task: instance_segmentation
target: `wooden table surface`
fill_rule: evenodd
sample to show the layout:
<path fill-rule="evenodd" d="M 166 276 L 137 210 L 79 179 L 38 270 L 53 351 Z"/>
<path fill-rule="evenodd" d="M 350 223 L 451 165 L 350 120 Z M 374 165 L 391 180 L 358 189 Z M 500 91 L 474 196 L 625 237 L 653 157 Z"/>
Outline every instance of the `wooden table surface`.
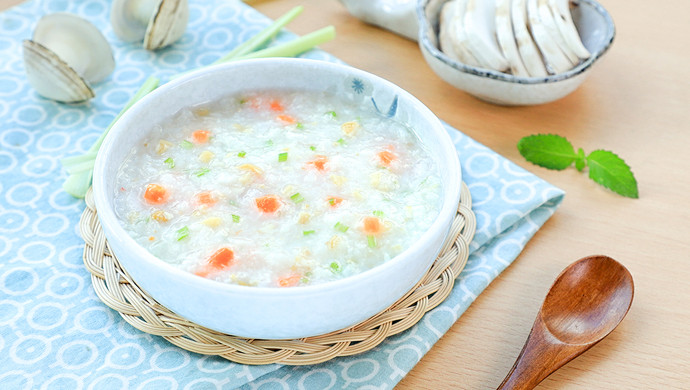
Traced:
<path fill-rule="evenodd" d="M 546 292 L 559 272 L 573 261 L 590 254 L 606 254 L 620 261 L 632 272 L 636 287 L 634 303 L 627 317 L 608 338 L 546 379 L 538 389 L 690 389 L 690 65 L 690 3 L 686 0 L 648 1 L 600 0 L 614 18 L 617 32 L 614 44 L 579 90 L 556 102 L 532 107 L 503 107 L 484 103 L 440 80 L 425 63 L 416 43 L 363 23 L 348 14 L 337 0 L 257 0 L 248 2 L 273 19 L 299 3 L 305 6 L 305 12 L 288 27 L 300 35 L 332 23 L 337 28 L 337 39 L 321 47 L 351 65 L 386 78 L 415 95 L 443 120 L 528 170 L 567 191 L 562 206 L 529 243 L 521 255 L 480 296 L 400 384 L 400 389 L 496 389 L 519 353 Z M 607 191 L 574 169 L 554 172 L 529 164 L 519 154 L 515 145 L 521 137 L 541 132 L 558 133 L 586 151 L 602 148 L 616 151 L 632 168 L 639 184 L 640 199 L 628 199 Z M 1 10 L 20 0 L 0 0 Z"/>

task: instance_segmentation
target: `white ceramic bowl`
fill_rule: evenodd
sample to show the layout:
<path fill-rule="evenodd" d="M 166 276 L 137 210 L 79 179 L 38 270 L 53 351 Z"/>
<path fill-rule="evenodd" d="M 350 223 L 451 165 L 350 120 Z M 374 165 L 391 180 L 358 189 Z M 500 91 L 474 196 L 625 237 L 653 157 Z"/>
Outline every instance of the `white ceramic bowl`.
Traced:
<path fill-rule="evenodd" d="M 244 61 L 208 68 L 174 80 L 158 88 L 129 109 L 112 128 L 99 151 L 94 170 L 93 190 L 99 218 L 111 249 L 136 283 L 161 304 L 193 322 L 224 333 L 250 338 L 276 339 L 297 338 L 324 334 L 354 325 L 387 308 L 417 283 L 435 259 L 448 232 L 456 211 L 460 193 L 461 175 L 457 153 L 443 126 L 434 114 L 410 94 L 389 82 L 368 73 L 343 65 L 320 61 L 296 59 L 263 59 Z M 287 288 L 263 288 L 223 284 L 179 270 L 152 255 L 136 243 L 121 226 L 113 210 L 116 172 L 133 146 L 143 139 L 152 127 L 183 108 L 216 100 L 225 95 L 266 89 L 329 91 L 344 99 L 374 106 L 382 114 L 411 125 L 426 145 L 441 168 L 443 191 L 439 217 L 417 242 L 388 262 L 360 274 L 340 280 L 311 286 Z"/>
<path fill-rule="evenodd" d="M 614 22 L 608 12 L 599 4 L 592 0 L 579 0 L 579 6 L 573 9 L 573 18 L 584 45 L 591 52 L 591 57 L 584 61 L 574 68 L 566 72 L 546 77 L 519 77 L 487 69 L 470 66 L 452 59 L 440 51 L 438 42 L 439 14 L 443 4 L 450 0 L 419 0 L 417 14 L 419 25 L 419 45 L 425 59 L 436 74 L 450 84 L 480 99 L 493 103 L 504 105 L 531 105 L 547 103 L 562 98 L 576 89 L 587 77 L 595 62 L 605 54 L 613 42 L 615 34 Z"/>

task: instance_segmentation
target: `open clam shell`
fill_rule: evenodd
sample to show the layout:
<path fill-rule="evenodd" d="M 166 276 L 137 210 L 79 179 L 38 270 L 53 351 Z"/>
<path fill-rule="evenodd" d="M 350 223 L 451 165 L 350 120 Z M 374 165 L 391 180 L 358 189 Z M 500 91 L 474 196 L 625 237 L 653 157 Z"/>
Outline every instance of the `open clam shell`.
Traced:
<path fill-rule="evenodd" d="M 129 42 L 143 40 L 143 47 L 150 51 L 165 47 L 177 41 L 185 32 L 189 17 L 188 0 L 115 0 L 112 5 L 111 12 L 111 22 L 114 32 L 122 39 Z"/>
<path fill-rule="evenodd" d="M 32 39 L 23 41 L 24 62 L 28 80 L 40 95 L 61 102 L 79 102 L 95 97 L 89 84 L 99 82 L 114 71 L 115 63 L 110 46 L 99 30 L 91 23 L 75 15 L 67 13 L 53 13 L 40 18 L 34 30 Z"/>
<path fill-rule="evenodd" d="M 23 50 L 25 67 L 29 83 L 33 86 L 40 95 L 49 99 L 69 103 L 84 101 L 94 97 L 95 95 L 92 89 L 80 75 L 57 55 L 49 49 L 31 40 L 25 40 L 23 43 Z"/>

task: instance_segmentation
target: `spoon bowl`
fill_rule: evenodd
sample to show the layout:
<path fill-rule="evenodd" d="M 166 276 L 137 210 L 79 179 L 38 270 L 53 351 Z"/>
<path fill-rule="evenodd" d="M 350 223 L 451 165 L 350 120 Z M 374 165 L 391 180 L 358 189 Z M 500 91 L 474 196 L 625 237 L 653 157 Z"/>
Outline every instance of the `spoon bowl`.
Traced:
<path fill-rule="evenodd" d="M 600 254 L 580 259 L 563 270 L 551 287 L 538 314 L 529 336 L 513 367 L 498 389 L 531 389 L 554 371 L 592 347 L 613 331 L 626 315 L 632 303 L 634 292 L 633 278 L 625 267 L 612 258 Z"/>

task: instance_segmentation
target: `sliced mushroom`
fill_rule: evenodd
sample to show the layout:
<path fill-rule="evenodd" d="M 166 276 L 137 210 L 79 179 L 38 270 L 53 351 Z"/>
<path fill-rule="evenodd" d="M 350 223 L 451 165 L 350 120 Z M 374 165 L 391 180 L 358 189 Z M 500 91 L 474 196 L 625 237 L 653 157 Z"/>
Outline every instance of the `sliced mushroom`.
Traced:
<path fill-rule="evenodd" d="M 40 95 L 57 101 L 70 103 L 84 101 L 95 96 L 89 84 L 100 81 L 108 76 L 114 70 L 115 64 L 110 46 L 99 30 L 89 22 L 75 15 L 67 13 L 54 13 L 42 17 L 38 22 L 33 33 L 32 40 L 23 41 L 23 54 L 27 79 Z"/>
<path fill-rule="evenodd" d="M 183 35 L 187 25 L 189 13 L 187 0 L 114 0 L 111 9 L 111 22 L 114 32 L 122 39 L 128 42 L 143 40 L 143 47 L 149 50 L 155 50 L 169 45 L 175 42 Z"/>
<path fill-rule="evenodd" d="M 474 57 L 465 47 L 465 42 L 468 40 L 464 30 L 464 11 L 467 0 L 453 0 L 445 3 L 441 11 L 440 18 L 439 42 L 442 51 L 452 58 L 468 65 L 475 66 L 479 66 L 479 62 Z"/>
<path fill-rule="evenodd" d="M 503 72 L 509 69 L 509 63 L 503 56 L 496 40 L 495 11 L 495 4 L 493 1 L 475 0 L 468 0 L 465 12 L 464 19 L 465 32 L 468 38 L 467 43 L 467 47 L 474 57 L 486 68 Z"/>
<path fill-rule="evenodd" d="M 496 0 L 496 32 L 497 40 L 502 52 L 509 63 L 511 74 L 521 77 L 527 77 L 529 74 L 519 54 L 513 31 L 510 4 L 510 0 Z"/>
<path fill-rule="evenodd" d="M 539 17 L 546 31 L 553 39 L 559 48 L 573 65 L 579 63 L 579 59 L 575 53 L 566 42 L 560 31 L 556 25 L 553 13 L 548 3 L 548 0 L 538 0 L 537 2 Z"/>
<path fill-rule="evenodd" d="M 538 49 L 531 36 L 527 28 L 527 19 L 526 0 L 512 0 L 511 11 L 514 31 L 519 53 L 528 72 L 531 77 L 543 77 L 548 75 L 545 66 Z"/>
<path fill-rule="evenodd" d="M 535 41 L 541 52 L 548 71 L 553 74 L 561 73 L 571 69 L 574 65 L 560 49 L 552 36 L 548 32 L 544 26 L 539 16 L 537 0 L 527 0 L 527 12 L 530 30 Z"/>
<path fill-rule="evenodd" d="M 564 39 L 573 52 L 581 59 L 585 59 L 591 56 L 590 52 L 583 45 L 580 37 L 572 19 L 572 17 L 569 6 L 569 0 L 549 0 L 548 2 L 554 16 L 555 23 Z"/>

